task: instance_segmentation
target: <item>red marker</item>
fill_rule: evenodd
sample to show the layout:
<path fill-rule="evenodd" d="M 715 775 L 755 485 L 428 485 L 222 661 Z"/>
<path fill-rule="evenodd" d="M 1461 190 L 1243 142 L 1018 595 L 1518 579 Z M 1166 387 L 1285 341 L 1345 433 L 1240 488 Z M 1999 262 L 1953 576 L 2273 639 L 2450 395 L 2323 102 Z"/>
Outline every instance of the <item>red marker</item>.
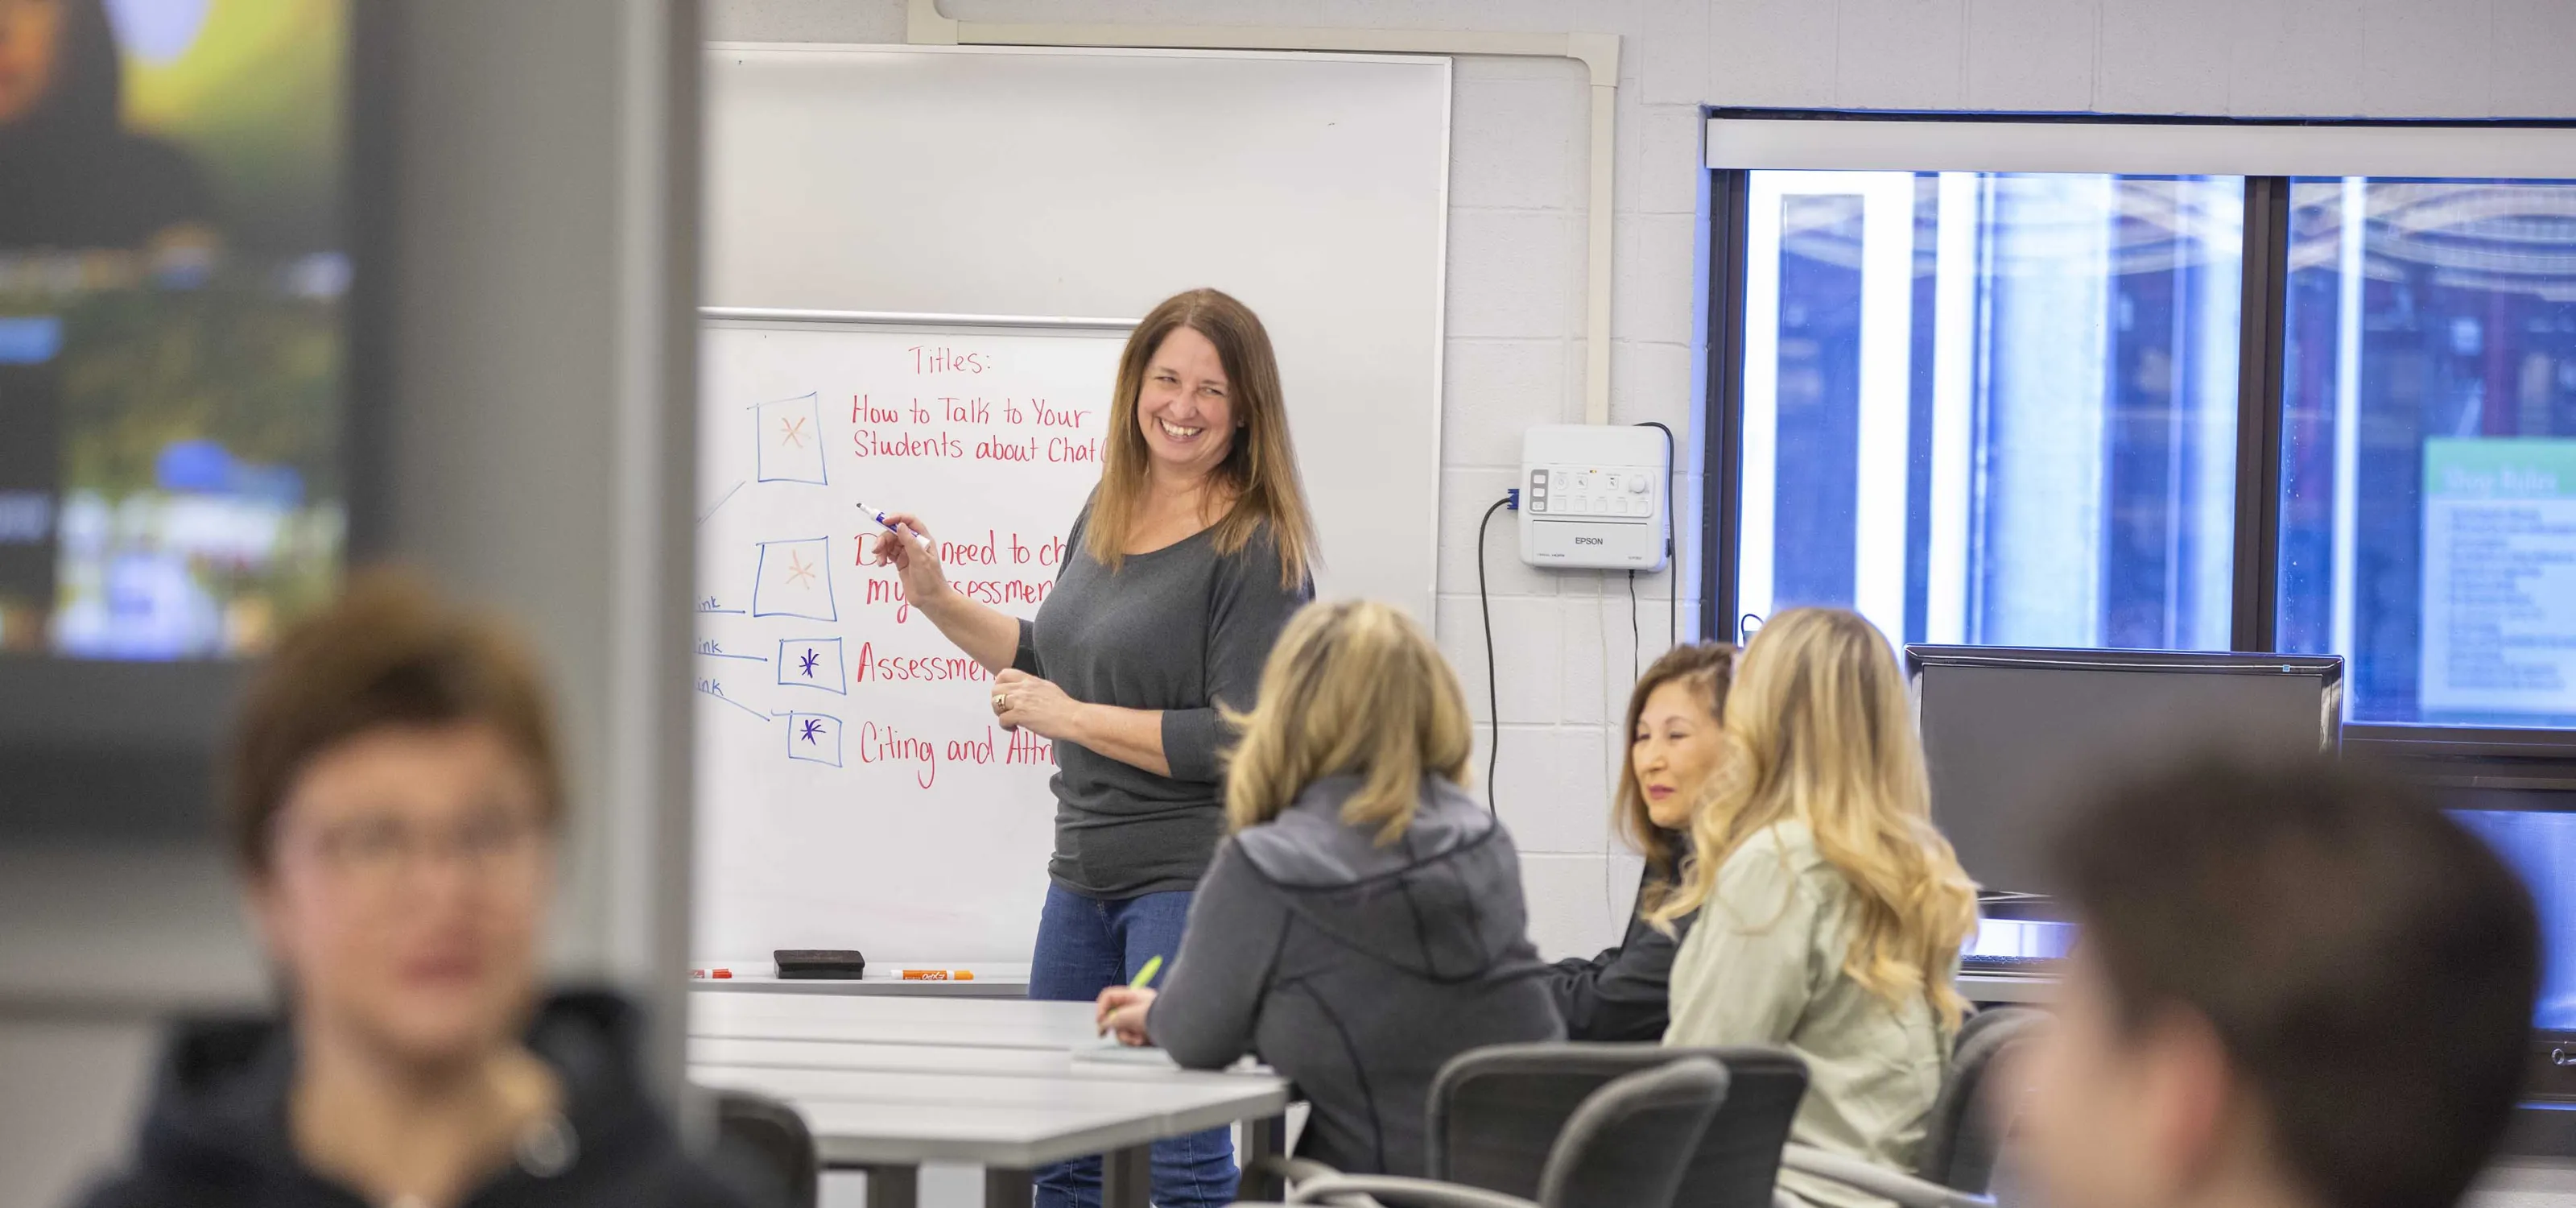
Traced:
<path fill-rule="evenodd" d="M 906 968 L 900 972 L 900 979 L 908 981 L 973 981 L 976 975 L 970 970 L 919 969 Z"/>
<path fill-rule="evenodd" d="M 727 968 L 717 968 L 713 969 L 693 969 L 689 975 L 694 979 L 730 979 L 734 976 L 731 970 Z"/>

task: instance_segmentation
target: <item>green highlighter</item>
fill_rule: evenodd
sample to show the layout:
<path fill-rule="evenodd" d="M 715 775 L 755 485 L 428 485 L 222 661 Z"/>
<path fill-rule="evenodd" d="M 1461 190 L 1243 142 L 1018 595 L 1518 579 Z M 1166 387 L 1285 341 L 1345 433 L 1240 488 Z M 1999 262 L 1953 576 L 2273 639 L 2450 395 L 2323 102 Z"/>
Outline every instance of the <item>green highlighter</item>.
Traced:
<path fill-rule="evenodd" d="M 1163 956 L 1157 955 L 1149 958 L 1131 981 L 1130 989 L 1142 989 L 1148 987 L 1163 965 Z"/>

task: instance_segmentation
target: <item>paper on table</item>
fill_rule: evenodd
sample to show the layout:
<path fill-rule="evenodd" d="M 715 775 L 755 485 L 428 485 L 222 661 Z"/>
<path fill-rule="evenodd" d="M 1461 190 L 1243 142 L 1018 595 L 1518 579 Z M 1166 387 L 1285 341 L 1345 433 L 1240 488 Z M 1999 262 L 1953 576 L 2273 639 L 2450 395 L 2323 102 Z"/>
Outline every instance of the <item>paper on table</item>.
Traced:
<path fill-rule="evenodd" d="M 1104 1036 L 1072 1045 L 1071 1054 L 1075 1060 L 1122 1064 L 1152 1066 L 1162 1068 L 1178 1068 L 1176 1063 L 1163 1050 L 1153 1047 L 1135 1047 L 1122 1044 L 1112 1036 Z"/>

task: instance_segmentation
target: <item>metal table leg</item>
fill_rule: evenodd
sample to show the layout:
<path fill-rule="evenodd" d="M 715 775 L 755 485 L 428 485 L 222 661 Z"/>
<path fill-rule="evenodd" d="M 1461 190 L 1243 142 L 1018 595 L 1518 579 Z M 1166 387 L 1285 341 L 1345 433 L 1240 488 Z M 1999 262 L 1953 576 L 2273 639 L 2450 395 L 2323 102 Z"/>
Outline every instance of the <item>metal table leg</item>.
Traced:
<path fill-rule="evenodd" d="M 1150 1145 L 1139 1145 L 1113 1151 L 1102 1156 L 1103 1178 L 1102 1208 L 1149 1208 L 1151 1174 Z"/>
<path fill-rule="evenodd" d="M 985 1171 L 983 1204 L 988 1208 L 1030 1208 L 1033 1202 L 1033 1180 L 1031 1171 L 988 1167 Z"/>
<path fill-rule="evenodd" d="M 1248 1201 L 1275 1201 L 1285 1198 L 1284 1180 L 1265 1168 L 1270 1161 L 1284 1156 L 1286 1121 L 1283 1115 L 1250 1119 L 1243 1122 L 1245 1141 L 1239 1198 Z"/>
<path fill-rule="evenodd" d="M 918 1208 L 918 1168 L 911 1165 L 864 1165 L 859 1168 L 864 1171 L 866 1208 Z"/>

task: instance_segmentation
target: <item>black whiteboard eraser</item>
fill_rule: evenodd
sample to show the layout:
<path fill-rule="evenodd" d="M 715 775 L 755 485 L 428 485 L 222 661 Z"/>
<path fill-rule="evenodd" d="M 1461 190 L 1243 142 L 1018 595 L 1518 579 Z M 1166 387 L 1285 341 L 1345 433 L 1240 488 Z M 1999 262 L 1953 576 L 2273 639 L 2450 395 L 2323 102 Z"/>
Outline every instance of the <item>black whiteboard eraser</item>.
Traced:
<path fill-rule="evenodd" d="M 773 952 L 780 979 L 823 979 L 856 980 L 863 977 L 865 962 L 863 955 L 855 950 L 782 950 Z"/>

